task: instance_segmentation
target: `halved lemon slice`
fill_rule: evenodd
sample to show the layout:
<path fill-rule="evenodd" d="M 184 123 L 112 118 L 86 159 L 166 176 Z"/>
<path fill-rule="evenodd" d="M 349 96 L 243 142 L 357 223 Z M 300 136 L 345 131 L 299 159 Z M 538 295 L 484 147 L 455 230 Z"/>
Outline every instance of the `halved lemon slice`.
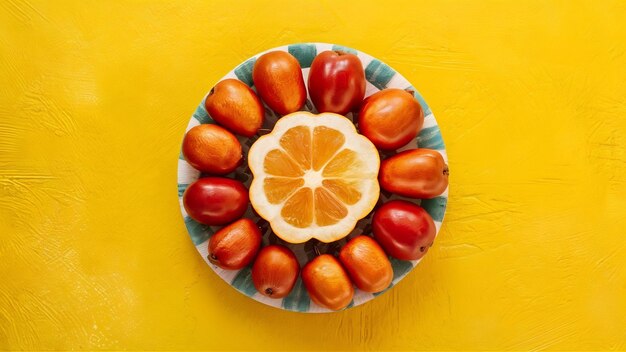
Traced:
<path fill-rule="evenodd" d="M 261 137 L 251 146 L 248 156 L 248 163 L 254 178 L 250 188 L 250 201 L 257 213 L 269 222 L 275 234 L 289 243 L 301 243 L 313 238 L 327 243 L 343 238 L 353 230 L 357 221 L 367 215 L 374 207 L 379 197 L 379 186 L 377 178 L 380 164 L 379 155 L 374 145 L 365 137 L 358 134 L 352 122 L 343 116 L 333 113 L 313 114 L 306 112 L 295 112 L 279 119 L 271 133 Z"/>

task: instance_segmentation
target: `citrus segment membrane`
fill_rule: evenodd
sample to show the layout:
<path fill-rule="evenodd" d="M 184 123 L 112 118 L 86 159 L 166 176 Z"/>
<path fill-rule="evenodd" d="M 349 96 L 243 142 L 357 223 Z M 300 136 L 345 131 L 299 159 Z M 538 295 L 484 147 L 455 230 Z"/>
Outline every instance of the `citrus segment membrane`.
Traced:
<path fill-rule="evenodd" d="M 273 204 L 279 204 L 283 202 L 289 196 L 297 190 L 304 185 L 304 179 L 300 178 L 274 177 L 269 177 L 264 179 L 264 190 L 266 194 L 268 201 Z"/>
<path fill-rule="evenodd" d="M 289 177 L 296 177 L 303 176 L 304 172 L 300 166 L 287 154 L 283 151 L 278 149 L 274 149 L 267 153 L 265 157 L 264 168 L 265 172 L 270 175 Z"/>
<path fill-rule="evenodd" d="M 298 126 L 290 129 L 280 138 L 280 145 L 286 153 L 290 155 L 298 164 L 303 170 L 307 170 L 311 168 L 311 129 L 307 126 Z"/>
<path fill-rule="evenodd" d="M 332 159 L 328 163 L 323 170 L 322 176 L 327 177 L 334 177 L 350 179 L 358 179 L 364 171 L 364 166 L 359 156 L 356 151 L 348 149 L 343 149 Z"/>
<path fill-rule="evenodd" d="M 315 188 L 314 197 L 315 221 L 318 226 L 325 226 L 335 224 L 348 215 L 348 211 L 345 205 L 344 205 L 333 196 L 329 191 L 321 187 Z"/>
<path fill-rule="evenodd" d="M 313 218 L 313 194 L 311 188 L 306 187 L 300 189 L 286 201 L 281 211 L 281 215 L 285 222 L 298 228 L 305 228 L 311 225 Z"/>
<path fill-rule="evenodd" d="M 315 151 L 313 154 L 313 169 L 317 171 L 321 169 L 342 146 L 345 142 L 345 136 L 340 132 L 327 126 L 319 126 L 314 128 L 313 135 L 313 150 Z"/>
<path fill-rule="evenodd" d="M 351 205 L 355 204 L 361 198 L 361 194 L 358 188 L 357 180 L 350 180 L 334 179 L 330 178 L 322 181 L 322 185 L 346 204 Z"/>

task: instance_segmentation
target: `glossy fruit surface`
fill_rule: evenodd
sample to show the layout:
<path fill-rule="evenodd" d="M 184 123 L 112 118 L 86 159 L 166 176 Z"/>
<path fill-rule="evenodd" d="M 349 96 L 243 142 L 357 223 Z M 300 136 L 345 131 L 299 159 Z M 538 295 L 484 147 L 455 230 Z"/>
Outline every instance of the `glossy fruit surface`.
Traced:
<path fill-rule="evenodd" d="M 313 103 L 319 112 L 331 112 L 343 115 L 351 111 L 358 109 L 365 95 L 366 81 L 364 72 L 361 61 L 356 55 L 340 51 L 324 51 L 316 56 L 312 63 L 309 73 L 308 82 L 309 94 Z"/>
<path fill-rule="evenodd" d="M 299 110 L 304 104 L 307 96 L 301 68 L 297 59 L 289 53 L 282 51 L 272 51 L 260 56 L 255 62 L 252 75 L 254 84 L 259 95 L 266 104 L 273 110 L 282 116 Z"/>
<path fill-rule="evenodd" d="M 207 177 L 199 179 L 187 187 L 183 195 L 183 203 L 186 211 L 191 218 L 201 223 L 208 225 L 224 225 L 242 217 L 247 208 L 249 199 L 248 195 L 248 191 L 242 183 L 232 179 L 221 177 Z"/>
<path fill-rule="evenodd" d="M 416 260 L 421 258 L 425 255 L 435 239 L 436 233 L 435 223 L 431 217 L 422 207 L 406 201 L 400 200 L 392 200 L 382 205 L 374 214 L 372 224 L 374 236 L 378 243 L 382 246 L 386 253 L 398 259 L 405 260 Z"/>
<path fill-rule="evenodd" d="M 250 137 L 257 133 L 263 122 L 264 118 L 264 110 L 261 102 L 253 90 L 244 83 L 236 79 L 224 79 L 217 84 L 210 92 L 206 99 L 205 104 L 206 109 L 210 116 L 219 124 L 232 132 L 243 136 Z"/>
<path fill-rule="evenodd" d="M 449 169 L 441 154 L 435 150 L 420 148 L 401 152 L 383 161 L 380 168 L 379 177 L 380 186 L 387 191 L 407 197 L 426 199 L 435 197 L 443 193 L 448 185 Z"/>
<path fill-rule="evenodd" d="M 424 119 L 423 111 L 419 103 L 409 92 L 400 89 L 390 88 L 378 92 L 366 98 L 361 107 L 359 113 L 358 121 L 359 131 L 367 137 L 379 148 L 385 150 L 392 150 L 397 149 L 405 145 L 415 138 L 422 127 Z"/>
<path fill-rule="evenodd" d="M 312 301 L 318 305 L 333 310 L 339 310 L 348 306 L 352 300 L 354 293 L 354 289 L 350 279 L 338 260 L 330 254 L 322 254 L 306 264 L 302 270 L 302 279 Z"/>
<path fill-rule="evenodd" d="M 356 287 L 363 291 L 373 293 L 382 291 L 389 287 L 393 278 L 393 270 L 390 261 L 381 246 L 373 239 L 367 236 L 361 235 L 350 240 L 341 250 L 339 255 L 339 259 L 348 273 Z"/>
<path fill-rule="evenodd" d="M 201 124 L 190 129 L 184 137 L 182 148 L 183 155 L 187 162 L 195 168 L 203 172 L 218 175 L 223 175 L 232 172 L 241 163 L 242 157 L 242 150 L 241 145 L 235 136 L 227 130 L 215 124 Z"/>
<path fill-rule="evenodd" d="M 291 250 L 286 247 L 278 245 L 270 245 L 261 249 L 256 258 L 252 268 L 252 280 L 257 291 L 266 296 L 273 298 L 281 298 L 287 296 L 293 288 L 297 279 L 299 271 L 299 265 L 295 256 Z"/>
<path fill-rule="evenodd" d="M 250 219 L 243 218 L 230 224 L 219 230 L 209 239 L 208 250 L 208 260 L 212 263 L 224 269 L 231 270 L 235 270 L 243 268 L 253 260 L 261 245 L 261 232 L 257 225 Z"/>

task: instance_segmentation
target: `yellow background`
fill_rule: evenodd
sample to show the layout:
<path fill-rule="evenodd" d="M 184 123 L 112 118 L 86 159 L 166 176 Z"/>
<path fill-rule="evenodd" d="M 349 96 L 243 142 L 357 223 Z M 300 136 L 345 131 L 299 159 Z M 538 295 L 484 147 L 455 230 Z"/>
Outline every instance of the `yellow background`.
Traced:
<path fill-rule="evenodd" d="M 0 349 L 291 349 L 626 349 L 626 1 L 422 1 L 383 2 L 313 1 L 292 2 L 196 1 L 32 1 L 2 0 L 0 8 Z M 394 289 L 365 305 L 336 314 L 306 315 L 281 311 L 258 303 L 234 291 L 205 265 L 186 234 L 176 195 L 176 169 L 180 143 L 189 118 L 202 97 L 221 76 L 253 54 L 278 45 L 309 41 L 333 42 L 357 48 L 390 64 L 419 88 L 441 125 L 452 169 L 449 206 L 441 235 L 425 260 Z"/>

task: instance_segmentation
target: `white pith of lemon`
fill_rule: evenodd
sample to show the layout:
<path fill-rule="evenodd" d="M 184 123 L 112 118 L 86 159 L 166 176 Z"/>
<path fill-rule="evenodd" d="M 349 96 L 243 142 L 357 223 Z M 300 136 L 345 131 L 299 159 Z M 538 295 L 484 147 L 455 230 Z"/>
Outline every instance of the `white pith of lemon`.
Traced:
<path fill-rule="evenodd" d="M 365 137 L 357 133 L 354 124 L 343 116 L 332 113 L 313 114 L 306 112 L 295 112 L 279 119 L 272 132 L 259 138 L 251 147 L 248 154 L 248 164 L 254 178 L 250 187 L 250 201 L 257 213 L 269 222 L 274 233 L 282 239 L 291 243 L 301 243 L 313 238 L 327 243 L 343 238 L 353 230 L 357 221 L 366 216 L 374 207 L 378 199 L 380 190 L 377 178 L 380 164 L 379 154 L 374 145 Z"/>

